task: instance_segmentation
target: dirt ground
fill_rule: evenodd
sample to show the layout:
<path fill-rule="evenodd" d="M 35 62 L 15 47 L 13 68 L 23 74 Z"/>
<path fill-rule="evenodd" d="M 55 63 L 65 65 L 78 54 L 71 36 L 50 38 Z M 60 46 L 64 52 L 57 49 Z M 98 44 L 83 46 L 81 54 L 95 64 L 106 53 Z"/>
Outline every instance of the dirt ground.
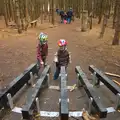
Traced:
<path fill-rule="evenodd" d="M 0 21 L 0 83 L 0 87 L 4 87 L 5 86 L 9 83 L 22 72 L 31 64 L 35 62 L 36 62 L 36 55 L 37 37 L 40 32 L 44 32 L 48 34 L 49 38 L 48 45 L 49 43 L 49 50 L 48 63 L 51 65 L 52 69 L 52 76 L 54 72 L 54 65 L 53 61 L 54 53 L 58 50 L 57 41 L 62 38 L 67 39 L 68 43 L 68 49 L 72 56 L 72 63 L 69 65 L 68 70 L 68 85 L 72 85 L 76 83 L 75 68 L 75 66 L 80 65 L 83 70 L 86 74 L 89 79 L 91 78 L 90 73 L 88 69 L 88 66 L 92 64 L 93 65 L 102 70 L 105 71 L 117 74 L 120 74 L 120 46 L 111 46 L 112 41 L 114 33 L 114 30 L 111 29 L 111 24 L 110 20 L 109 23 L 106 29 L 106 31 L 103 39 L 98 38 L 100 33 L 101 27 L 102 26 L 97 24 L 96 20 L 94 20 L 93 29 L 91 30 L 87 30 L 87 32 L 81 32 L 80 29 L 80 22 L 77 18 L 75 21 L 70 24 L 62 25 L 64 24 L 58 24 L 54 27 L 52 28 L 50 24 L 46 23 L 42 24 L 37 24 L 39 25 L 35 28 L 29 28 L 28 31 L 18 35 L 16 29 L 12 29 L 4 28 L 4 24 L 3 21 Z M 77 101 L 72 98 L 78 99 L 75 97 L 79 97 L 82 93 L 82 92 L 75 91 L 74 93 L 69 93 L 69 98 L 71 99 L 70 108 L 72 110 L 79 110 L 78 106 L 78 102 L 83 103 L 81 109 L 84 107 L 84 100 L 78 101 L 75 106 L 74 103 Z M 56 104 L 58 104 L 58 100 L 59 98 L 58 94 L 53 91 L 48 91 L 50 92 L 46 92 L 46 95 L 49 95 L 50 98 L 56 100 Z M 52 85 L 56 85 L 59 83 L 54 82 L 51 77 L 51 83 Z M 42 108 L 48 108 L 47 104 Z M 52 100 L 51 106 L 53 105 L 54 107 L 54 103 Z M 51 97 L 50 93 L 55 95 Z M 120 81 L 120 79 L 114 78 L 115 79 L 119 81 Z M 57 109 L 56 105 L 56 109 L 52 108 L 53 111 Z M 43 100 L 41 99 L 41 101 L 45 101 Z"/>
<path fill-rule="evenodd" d="M 114 30 L 111 29 L 111 23 L 110 21 L 107 28 L 103 39 L 98 39 L 101 27 L 99 24 L 98 26 L 96 21 L 94 21 L 93 29 L 86 32 L 81 32 L 80 29 L 80 21 L 76 19 L 75 23 L 64 25 L 57 24 L 57 26 L 53 28 L 50 28 L 50 24 L 46 23 L 42 25 L 38 24 L 38 28 L 31 28 L 26 32 L 20 35 L 17 34 L 17 30 L 15 29 L 8 29 L 4 28 L 3 21 L 0 21 L 1 25 L 0 32 L 0 78 L 1 86 L 5 86 L 7 84 L 20 74 L 27 67 L 32 63 L 36 61 L 36 52 L 37 40 L 37 36 L 41 31 L 47 33 L 49 37 L 49 42 L 48 40 L 49 48 L 49 53 L 48 60 L 49 64 L 53 65 L 53 58 L 54 54 L 58 47 L 56 42 L 61 38 L 65 38 L 68 42 L 68 50 L 71 52 L 72 56 L 72 62 L 69 66 L 69 70 L 68 71 L 71 77 L 70 83 L 73 84 L 73 80 L 75 73 L 74 74 L 74 69 L 76 65 L 80 65 L 84 71 L 89 76 L 88 66 L 92 64 L 101 69 L 104 71 L 120 74 L 119 72 L 120 70 L 120 46 L 111 46 L 112 41 L 114 33 Z"/>

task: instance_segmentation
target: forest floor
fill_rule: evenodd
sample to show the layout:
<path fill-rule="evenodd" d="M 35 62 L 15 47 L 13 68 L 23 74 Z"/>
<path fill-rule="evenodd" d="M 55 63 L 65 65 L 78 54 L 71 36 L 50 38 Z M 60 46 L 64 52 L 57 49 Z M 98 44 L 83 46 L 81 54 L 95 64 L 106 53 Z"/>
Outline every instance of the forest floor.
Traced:
<path fill-rule="evenodd" d="M 69 81 L 68 79 L 68 85 L 72 85 L 76 83 L 75 68 L 75 66 L 80 65 L 83 70 L 89 78 L 91 78 L 90 73 L 88 69 L 88 66 L 92 64 L 93 65 L 100 69 L 104 72 L 109 72 L 114 73 L 119 75 L 120 73 L 120 46 L 112 46 L 111 44 L 113 39 L 114 31 L 111 27 L 112 25 L 110 21 L 108 25 L 104 36 L 101 40 L 98 38 L 100 33 L 101 27 L 101 25 L 98 25 L 96 20 L 94 20 L 93 25 L 93 29 L 91 30 L 87 30 L 87 32 L 81 32 L 80 29 L 80 22 L 77 18 L 75 21 L 70 24 L 57 24 L 55 27 L 51 28 L 49 23 L 44 23 L 43 25 L 37 24 L 39 25 L 35 28 L 29 28 L 27 32 L 23 32 L 22 34 L 18 35 L 16 29 L 12 29 L 4 28 L 3 23 L 4 22 L 0 21 L 0 70 L 0 83 L 2 87 L 7 85 L 9 83 L 22 72 L 31 64 L 35 62 L 36 62 L 36 55 L 37 37 L 40 32 L 45 32 L 48 34 L 49 38 L 48 45 L 49 43 L 49 48 L 48 63 L 53 66 L 52 67 L 52 75 L 54 71 L 54 65 L 53 61 L 54 53 L 58 50 L 57 41 L 62 38 L 67 39 L 68 43 L 68 49 L 71 53 L 72 57 L 72 63 L 69 65 L 68 72 Z M 119 81 L 120 81 L 120 79 L 116 78 L 113 78 Z M 52 84 L 54 84 L 52 79 L 51 78 Z M 72 109 L 77 109 L 73 107 L 72 107 Z"/>
<path fill-rule="evenodd" d="M 27 67 L 32 63 L 36 61 L 36 55 L 37 37 L 40 32 L 45 32 L 48 34 L 49 38 L 48 45 L 49 43 L 49 53 L 48 60 L 51 65 L 52 63 L 54 54 L 57 49 L 58 49 L 57 42 L 60 38 L 65 38 L 68 42 L 68 50 L 71 52 L 72 56 L 72 64 L 70 64 L 69 69 L 72 73 L 73 72 L 76 65 L 80 65 L 85 72 L 88 73 L 88 66 L 92 64 L 96 66 L 96 67 L 108 72 L 119 74 L 120 68 L 120 46 L 113 46 L 111 45 L 114 33 L 114 32 L 115 31 L 110 28 L 111 23 L 106 29 L 106 31 L 103 39 L 98 38 L 100 33 L 101 27 L 101 25 L 98 25 L 96 20 L 93 25 L 93 29 L 86 32 L 81 32 L 80 29 L 80 21 L 76 20 L 76 21 L 69 25 L 57 24 L 55 28 L 50 28 L 50 24 L 46 23 L 42 25 L 40 25 L 36 28 L 31 28 L 26 32 L 21 33 L 23 34 L 18 35 L 16 29 L 8 29 L 2 28 L 4 23 L 0 20 L 0 27 L 1 25 L 0 32 L 0 79 L 2 86 L 9 83 L 10 81 L 18 75 Z"/>

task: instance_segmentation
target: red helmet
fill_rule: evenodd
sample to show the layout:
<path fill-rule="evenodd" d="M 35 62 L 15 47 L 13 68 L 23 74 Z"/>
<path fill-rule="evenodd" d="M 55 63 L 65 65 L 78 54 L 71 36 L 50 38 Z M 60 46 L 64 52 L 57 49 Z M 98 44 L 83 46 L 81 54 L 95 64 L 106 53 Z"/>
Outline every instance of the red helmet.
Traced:
<path fill-rule="evenodd" d="M 62 46 L 66 46 L 67 44 L 66 40 L 64 39 L 60 39 L 58 42 L 58 46 L 61 47 Z"/>

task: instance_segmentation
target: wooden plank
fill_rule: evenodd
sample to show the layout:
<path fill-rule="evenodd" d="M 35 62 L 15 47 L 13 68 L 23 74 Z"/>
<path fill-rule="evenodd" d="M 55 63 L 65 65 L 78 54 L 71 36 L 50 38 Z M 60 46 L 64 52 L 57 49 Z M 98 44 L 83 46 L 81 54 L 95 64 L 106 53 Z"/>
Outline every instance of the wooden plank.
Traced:
<path fill-rule="evenodd" d="M 120 75 L 115 74 L 107 72 L 105 72 L 105 74 L 111 76 L 120 78 Z"/>
<path fill-rule="evenodd" d="M 67 86 L 67 78 L 66 73 L 65 66 L 62 66 L 61 69 L 61 73 L 60 71 L 61 75 L 61 79 L 60 84 L 61 91 L 60 96 L 61 94 L 60 108 L 60 119 L 63 120 L 68 120 L 69 116 L 68 102 Z"/>
<path fill-rule="evenodd" d="M 118 81 L 114 80 L 113 80 L 116 84 L 120 86 L 120 83 Z"/>
<path fill-rule="evenodd" d="M 120 94 L 120 87 L 116 84 L 109 78 L 100 70 L 95 67 L 96 66 L 91 65 L 90 64 L 89 69 L 92 73 L 96 72 L 96 75 L 99 80 L 104 83 L 104 86 L 105 84 L 107 88 L 108 87 L 116 96 L 119 92 Z"/>
<path fill-rule="evenodd" d="M 97 91 L 96 93 L 96 90 L 93 88 L 92 83 L 91 85 L 85 74 L 80 67 L 81 66 L 76 66 L 75 70 L 78 75 L 79 73 L 79 79 L 81 83 L 82 84 L 83 84 L 85 90 L 89 98 L 92 97 L 93 99 L 93 103 L 92 104 L 96 109 L 99 113 L 101 119 L 102 118 L 106 118 L 107 114 L 107 110 L 103 105 L 101 102 L 100 96 L 99 98 Z"/>
<path fill-rule="evenodd" d="M 29 23 L 34 23 L 38 21 L 39 20 L 35 20 Z"/>
<path fill-rule="evenodd" d="M 7 101 L 8 103 L 7 94 L 10 93 L 12 97 L 22 88 L 25 84 L 26 83 L 29 81 L 30 77 L 30 72 L 34 73 L 33 74 L 37 73 L 37 68 L 36 70 L 37 66 L 36 68 L 37 64 L 33 64 L 31 65 L 22 73 L 10 83 L 7 87 L 2 93 L 1 95 L 0 93 L 0 108 L 4 106 L 5 107 L 7 107 Z"/>
<path fill-rule="evenodd" d="M 34 88 L 31 89 L 28 93 L 28 94 L 27 98 L 26 103 L 23 107 L 22 109 L 22 113 L 23 119 L 25 119 L 29 120 L 31 116 L 30 113 L 31 108 L 32 108 L 36 98 L 37 97 L 39 92 L 42 85 L 42 84 L 46 78 L 46 77 L 50 70 L 50 66 L 48 66 L 50 65 L 46 66 L 41 75 L 39 80 L 37 82 Z"/>

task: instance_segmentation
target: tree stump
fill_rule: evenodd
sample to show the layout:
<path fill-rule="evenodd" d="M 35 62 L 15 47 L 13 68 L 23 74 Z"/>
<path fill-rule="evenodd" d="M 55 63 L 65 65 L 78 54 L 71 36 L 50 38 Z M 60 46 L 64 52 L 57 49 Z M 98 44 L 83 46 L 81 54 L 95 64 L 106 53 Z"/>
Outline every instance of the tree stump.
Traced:
<path fill-rule="evenodd" d="M 88 12 L 87 11 L 83 11 L 82 13 L 81 24 L 81 31 L 84 32 L 87 30 L 88 26 Z"/>

